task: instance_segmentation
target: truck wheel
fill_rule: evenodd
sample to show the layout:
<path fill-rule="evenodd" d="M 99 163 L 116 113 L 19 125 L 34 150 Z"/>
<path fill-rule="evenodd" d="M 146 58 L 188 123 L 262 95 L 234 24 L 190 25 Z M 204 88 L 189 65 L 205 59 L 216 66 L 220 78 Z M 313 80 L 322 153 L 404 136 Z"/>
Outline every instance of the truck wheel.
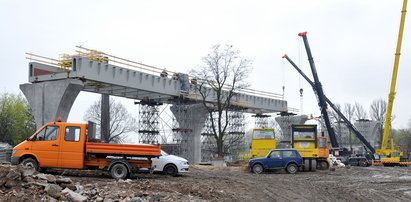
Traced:
<path fill-rule="evenodd" d="M 126 179 L 129 174 L 128 168 L 123 164 L 122 163 L 118 163 L 114 165 L 110 168 L 111 176 L 115 179 Z"/>
<path fill-rule="evenodd" d="M 39 171 L 39 166 L 38 162 L 34 159 L 30 157 L 31 158 L 28 158 L 24 159 L 21 163 L 22 166 L 28 168 L 33 168 L 37 171 Z"/>
<path fill-rule="evenodd" d="M 366 160 L 362 159 L 361 159 L 358 164 L 359 166 L 363 167 L 367 167 L 367 163 Z"/>
<path fill-rule="evenodd" d="M 317 160 L 315 159 L 311 159 L 310 170 L 310 171 L 315 172 L 317 167 Z"/>
<path fill-rule="evenodd" d="M 287 173 L 294 174 L 298 171 L 298 168 L 295 164 L 291 163 L 287 165 L 286 170 Z"/>
<path fill-rule="evenodd" d="M 178 172 L 176 166 L 172 165 L 173 164 L 169 164 L 165 166 L 163 170 L 163 171 L 166 175 L 175 176 L 176 176 Z"/>
<path fill-rule="evenodd" d="M 252 167 L 252 171 L 257 174 L 261 174 L 264 170 L 263 166 L 260 164 L 256 164 Z"/>
<path fill-rule="evenodd" d="M 310 169 L 310 159 L 304 159 L 304 167 L 303 165 L 304 169 L 303 168 L 304 172 L 308 172 Z"/>
<path fill-rule="evenodd" d="M 322 170 L 327 170 L 329 168 L 329 164 L 325 161 L 321 161 L 317 162 L 317 169 Z"/>

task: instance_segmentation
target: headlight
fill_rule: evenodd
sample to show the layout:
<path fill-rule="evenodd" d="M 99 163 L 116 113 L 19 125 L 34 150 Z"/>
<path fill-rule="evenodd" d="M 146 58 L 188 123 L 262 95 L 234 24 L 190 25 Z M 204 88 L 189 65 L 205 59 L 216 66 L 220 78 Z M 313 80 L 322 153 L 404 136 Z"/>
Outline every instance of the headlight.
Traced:
<path fill-rule="evenodd" d="M 13 156 L 17 151 L 18 150 L 13 150 L 12 153 Z"/>
<path fill-rule="evenodd" d="M 180 160 L 180 164 L 184 165 L 188 165 L 188 161 L 186 161 Z"/>

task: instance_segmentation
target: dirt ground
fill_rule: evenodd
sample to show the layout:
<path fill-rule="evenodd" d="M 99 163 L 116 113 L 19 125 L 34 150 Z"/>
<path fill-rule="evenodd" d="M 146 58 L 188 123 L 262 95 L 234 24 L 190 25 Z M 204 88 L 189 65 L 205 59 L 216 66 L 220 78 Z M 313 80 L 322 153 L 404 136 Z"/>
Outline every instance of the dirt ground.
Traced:
<path fill-rule="evenodd" d="M 411 201 L 411 167 L 364 167 L 338 168 L 334 171 L 300 172 L 296 174 L 287 174 L 283 171 L 279 171 L 260 174 L 254 174 L 240 167 L 226 167 L 220 168 L 208 166 L 192 166 L 190 172 L 174 177 L 158 174 L 141 173 L 133 175 L 131 180 L 117 180 L 111 179 L 108 173 L 91 171 L 53 170 L 45 172 L 56 176 L 70 177 L 77 187 L 81 186 L 81 195 L 88 197 L 88 201 L 215 201 Z M 49 198 L 32 198 L 33 193 L 28 196 L 22 196 L 29 191 L 20 192 L 17 190 L 12 193 L 18 193 L 16 198 L 10 193 L 12 188 L 6 189 L 2 188 L 0 192 L 0 201 L 10 200 L 14 201 L 26 199 L 44 200 Z M 29 188 L 25 189 L 37 189 L 41 193 L 41 188 Z"/>

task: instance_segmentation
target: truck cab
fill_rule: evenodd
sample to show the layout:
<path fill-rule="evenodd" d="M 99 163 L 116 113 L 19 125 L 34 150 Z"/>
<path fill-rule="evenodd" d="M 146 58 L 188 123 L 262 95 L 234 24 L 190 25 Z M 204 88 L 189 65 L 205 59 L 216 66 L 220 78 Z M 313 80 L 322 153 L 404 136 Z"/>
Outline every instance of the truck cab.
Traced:
<path fill-rule="evenodd" d="M 81 124 L 57 122 L 53 122 L 45 125 L 41 128 L 33 135 L 26 140 L 14 147 L 12 158 L 11 157 L 12 164 L 17 164 L 22 162 L 29 158 L 34 160 L 37 162 L 30 161 L 29 165 L 30 165 L 36 168 L 41 167 L 72 168 L 84 168 L 84 148 L 87 137 L 86 136 L 87 124 Z"/>

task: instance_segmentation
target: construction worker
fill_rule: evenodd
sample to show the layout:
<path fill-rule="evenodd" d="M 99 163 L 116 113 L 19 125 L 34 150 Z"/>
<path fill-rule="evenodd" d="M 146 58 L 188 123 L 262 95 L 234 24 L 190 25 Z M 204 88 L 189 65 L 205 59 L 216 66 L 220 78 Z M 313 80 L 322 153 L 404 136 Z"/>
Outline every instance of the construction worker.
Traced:
<path fill-rule="evenodd" d="M 163 70 L 160 75 L 162 77 L 167 78 L 168 77 L 168 73 L 164 70 Z"/>

